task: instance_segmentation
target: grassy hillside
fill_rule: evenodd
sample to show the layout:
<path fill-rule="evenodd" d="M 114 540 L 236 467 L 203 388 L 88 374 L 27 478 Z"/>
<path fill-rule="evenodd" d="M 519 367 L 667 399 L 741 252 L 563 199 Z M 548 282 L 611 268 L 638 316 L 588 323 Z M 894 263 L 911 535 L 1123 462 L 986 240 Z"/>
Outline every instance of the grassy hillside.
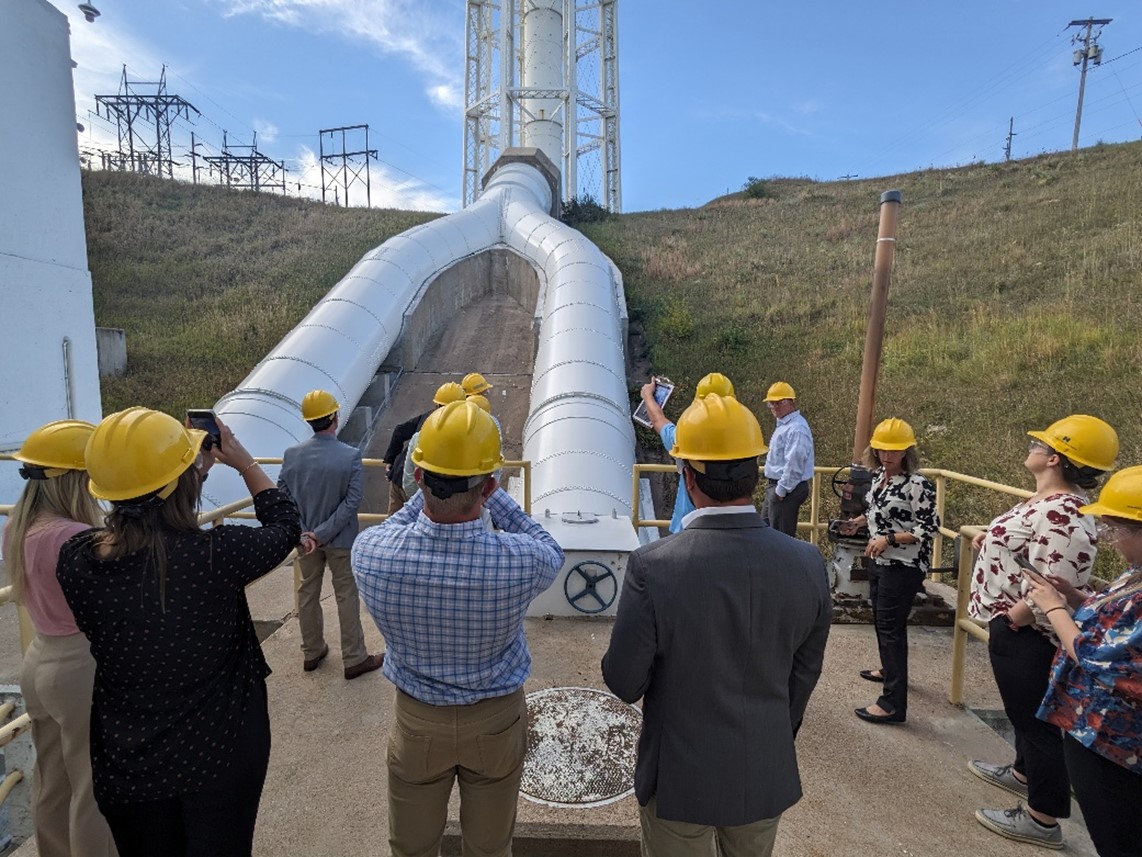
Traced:
<path fill-rule="evenodd" d="M 1142 338 L 1142 144 L 1127 144 L 1004 164 L 926 171 L 871 181 L 820 183 L 807 180 L 769 180 L 767 199 L 722 198 L 698 209 L 633 214 L 582 227 L 623 271 L 632 318 L 644 326 L 652 368 L 689 388 L 706 372 L 717 369 L 731 376 L 742 399 L 760 415 L 767 437 L 773 425 L 761 401 L 770 382 L 783 378 L 794 385 L 817 436 L 819 464 L 842 463 L 850 458 L 881 192 L 895 187 L 903 191 L 877 408 L 878 417 L 900 416 L 915 426 L 924 463 L 1025 486 L 1026 428 L 1040 428 L 1070 412 L 1093 413 L 1116 425 L 1123 443 L 1119 464 L 1142 463 Z M 960 491 L 952 524 L 986 520 L 1004 501 Z M 669 403 L 672 417 L 689 402 L 682 395 Z"/>
<path fill-rule="evenodd" d="M 817 435 L 819 464 L 843 463 L 850 455 L 880 193 L 895 187 L 903 192 L 877 415 L 905 417 L 917 428 L 924 462 L 1024 486 L 1025 431 L 1071 412 L 1095 413 L 1117 426 L 1124 446 L 1119 463 L 1142 463 L 1142 385 L 1138 378 L 1142 348 L 1142 144 L 1125 144 L 1011 163 L 922 172 L 876 180 L 828 183 L 780 179 L 766 182 L 769 199 L 726 197 L 698 209 L 625 215 L 582 227 L 623 270 L 632 318 L 646 333 L 652 367 L 690 389 L 701 375 L 716 368 L 734 378 L 740 397 L 760 415 L 768 437 L 773 425 L 761 402 L 768 383 L 781 378 L 794 384 Z M 370 247 L 432 215 L 331 208 L 298 200 L 177 184 L 123 174 L 91 173 L 83 177 L 97 322 L 127 329 L 130 373 L 104 385 L 105 410 L 141 403 L 170 410 L 208 403 L 232 387 Z M 1004 501 L 962 492 L 954 496 L 950 524 L 986 520 Z M 675 417 L 690 397 L 678 395 L 668 410 Z"/>
<path fill-rule="evenodd" d="M 393 235 L 436 216 L 412 212 L 336 208 L 283 197 L 184 184 L 125 173 L 88 172 L 83 177 L 87 237 L 97 325 L 126 329 L 129 365 L 126 377 L 102 381 L 104 412 L 142 403 L 177 415 L 187 407 L 206 407 L 238 384 L 253 367 L 366 252 Z"/>

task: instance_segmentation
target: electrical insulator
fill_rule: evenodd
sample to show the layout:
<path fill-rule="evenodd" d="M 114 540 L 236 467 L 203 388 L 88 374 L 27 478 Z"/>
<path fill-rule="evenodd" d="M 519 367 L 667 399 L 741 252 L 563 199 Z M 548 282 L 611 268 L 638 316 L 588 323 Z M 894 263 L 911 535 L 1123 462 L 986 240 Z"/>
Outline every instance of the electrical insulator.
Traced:
<path fill-rule="evenodd" d="M 1100 65 L 1103 51 L 1100 45 L 1091 45 L 1088 50 L 1087 53 L 1088 58 L 1096 65 Z"/>
<path fill-rule="evenodd" d="M 1077 66 L 1081 64 L 1083 60 L 1084 50 L 1076 50 L 1073 54 L 1073 64 Z"/>

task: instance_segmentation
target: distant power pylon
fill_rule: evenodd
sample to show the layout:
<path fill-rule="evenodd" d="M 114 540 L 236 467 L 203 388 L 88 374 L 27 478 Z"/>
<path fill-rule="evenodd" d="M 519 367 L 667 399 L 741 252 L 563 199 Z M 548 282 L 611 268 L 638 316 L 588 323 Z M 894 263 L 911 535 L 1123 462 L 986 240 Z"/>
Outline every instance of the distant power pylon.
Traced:
<path fill-rule="evenodd" d="M 1079 135 L 1087 69 L 1089 60 L 1097 66 L 1101 64 L 1102 48 L 1096 43 L 1103 27 L 1111 23 L 1113 19 L 1097 19 L 1089 18 L 1082 20 L 1073 20 L 1068 24 L 1068 28 L 1077 26 L 1085 28 L 1085 32 L 1075 35 L 1072 40 L 1072 44 L 1081 43 L 1081 48 L 1076 49 L 1073 54 L 1074 65 L 1081 65 L 1080 83 L 1072 145 L 1072 151 L 1077 150 L 1079 141 Z M 1093 27 L 1098 27 L 1099 31 L 1092 36 Z"/>
<path fill-rule="evenodd" d="M 229 188 L 241 190 L 279 190 L 284 194 L 286 190 L 286 168 L 283 162 L 275 161 L 257 150 L 257 132 L 254 133 L 252 145 L 229 146 L 225 131 L 223 135 L 224 140 L 222 154 L 215 156 L 203 156 L 204 160 L 214 169 L 218 171 L 220 182 Z"/>
<path fill-rule="evenodd" d="M 327 193 L 332 193 L 336 204 L 341 204 L 338 189 L 344 191 L 344 206 L 349 207 L 349 188 L 358 182 L 365 184 L 366 206 L 371 207 L 370 159 L 377 159 L 378 151 L 369 147 L 369 126 L 364 124 L 319 130 L 319 144 L 322 192 L 322 201 L 327 202 Z M 364 139 L 364 148 L 349 152 L 348 133 L 362 131 Z M 325 150 L 327 134 L 329 138 L 329 151 Z M 340 147 L 336 146 L 339 137 Z"/>
<path fill-rule="evenodd" d="M 190 110 L 200 116 L 199 111 L 184 98 L 166 93 L 165 65 L 158 82 L 129 82 L 124 64 L 119 91 L 116 95 L 95 95 L 97 114 L 108 120 L 114 118 L 118 132 L 118 151 L 102 153 L 102 168 L 148 174 L 173 178 L 173 161 L 171 145 L 171 126 L 178 117 L 189 119 Z M 152 92 L 143 93 L 142 88 L 153 88 Z"/>
<path fill-rule="evenodd" d="M 1011 159 L 1012 143 L 1013 137 L 1017 134 L 1013 130 L 1013 117 L 1009 117 L 1009 131 L 1006 138 L 1005 155 L 1005 161 L 1009 163 Z"/>

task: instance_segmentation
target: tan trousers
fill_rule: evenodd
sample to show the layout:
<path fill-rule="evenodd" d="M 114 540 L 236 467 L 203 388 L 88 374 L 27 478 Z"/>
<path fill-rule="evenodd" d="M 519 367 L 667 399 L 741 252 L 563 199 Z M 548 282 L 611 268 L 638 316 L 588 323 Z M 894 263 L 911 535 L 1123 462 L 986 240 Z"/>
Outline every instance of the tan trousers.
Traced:
<path fill-rule="evenodd" d="M 21 687 L 32 723 L 31 732 L 36 754 L 32 788 L 32 799 L 35 834 L 40 857 L 111 857 L 117 854 L 110 830 L 93 797 L 89 739 L 92 694 L 95 666 L 86 637 L 80 634 L 52 638 L 36 634 L 25 654 L 21 677 Z"/>
<path fill-rule="evenodd" d="M 401 482 L 400 474 L 397 474 L 397 478 L 389 483 L 389 493 L 387 514 L 392 515 L 401 509 L 408 499 L 403 489 Z"/>
<path fill-rule="evenodd" d="M 368 657 L 360 617 L 360 599 L 351 566 L 350 548 L 318 548 L 312 554 L 299 556 L 301 579 L 298 592 L 299 623 L 302 635 L 302 655 L 306 660 L 318 657 L 325 646 L 322 609 L 320 604 L 325 568 L 328 563 L 337 605 L 340 630 L 342 658 L 345 667 L 357 666 Z"/>
<path fill-rule="evenodd" d="M 641 849 L 642 857 L 715 857 L 770 857 L 773 851 L 780 816 L 740 826 L 726 827 L 715 827 L 661 819 L 657 817 L 656 802 L 653 796 L 646 807 L 640 805 Z"/>
<path fill-rule="evenodd" d="M 519 787 L 526 749 L 527 715 L 523 691 L 462 706 L 431 706 L 418 701 L 398 690 L 388 749 L 388 776 L 391 854 L 395 857 L 434 857 L 439 854 L 454 780 L 459 780 L 462 857 L 510 857 Z"/>

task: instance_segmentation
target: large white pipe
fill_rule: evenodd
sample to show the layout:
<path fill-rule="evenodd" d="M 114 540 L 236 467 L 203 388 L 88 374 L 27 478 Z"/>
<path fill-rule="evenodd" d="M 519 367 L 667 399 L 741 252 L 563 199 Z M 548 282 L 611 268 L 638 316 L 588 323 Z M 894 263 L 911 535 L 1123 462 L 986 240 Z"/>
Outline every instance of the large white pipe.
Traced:
<path fill-rule="evenodd" d="M 479 200 L 467 209 L 406 231 L 367 254 L 235 389 L 216 403 L 216 410 L 257 457 L 275 457 L 312 433 L 300 416 L 300 400 L 309 389 L 325 388 L 338 397 L 346 414 L 354 408 L 401 335 L 402 325 L 438 274 L 463 259 L 489 250 L 508 248 L 531 261 L 540 277 L 539 336 L 528 419 L 524 429 L 524 457 L 533 462 L 533 503 L 536 511 L 629 515 L 634 442 L 626 388 L 622 320 L 626 313 L 621 278 L 612 263 L 580 233 L 552 218 L 552 186 L 541 171 L 527 162 L 498 164 Z M 231 470 L 213 470 L 205 498 L 218 507 L 245 496 L 244 486 Z"/>
<path fill-rule="evenodd" d="M 522 45 L 521 87 L 525 89 L 547 90 L 557 92 L 564 87 L 564 35 L 563 0 L 529 0 L 524 6 L 521 23 Z M 561 115 L 562 98 L 557 97 L 521 98 L 521 146 L 539 148 L 555 164 L 563 164 L 563 124 L 565 117 Z"/>

